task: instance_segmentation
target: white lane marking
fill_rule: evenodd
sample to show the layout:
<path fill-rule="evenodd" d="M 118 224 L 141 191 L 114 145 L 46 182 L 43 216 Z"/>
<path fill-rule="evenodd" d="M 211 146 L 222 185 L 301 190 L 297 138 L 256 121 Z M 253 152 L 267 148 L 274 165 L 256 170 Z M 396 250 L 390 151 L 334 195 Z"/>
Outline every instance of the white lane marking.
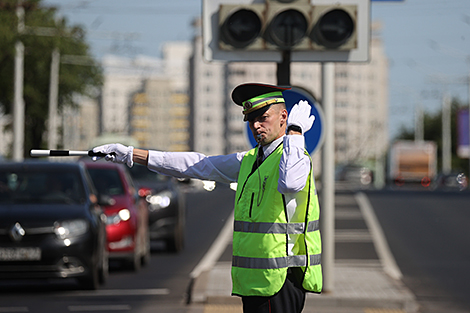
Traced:
<path fill-rule="evenodd" d="M 60 296 L 129 296 L 152 295 L 166 295 L 170 294 L 169 289 L 163 288 L 158 289 L 111 289 L 107 290 L 105 289 L 101 290 L 89 291 L 77 291 L 60 294 Z"/>
<path fill-rule="evenodd" d="M 69 311 L 74 312 L 95 311 L 127 311 L 131 310 L 131 306 L 129 305 L 84 305 L 80 306 L 69 306 L 67 307 Z"/>
<path fill-rule="evenodd" d="M 355 196 L 357 202 L 362 212 L 367 225 L 371 232 L 375 248 L 376 247 L 379 258 L 383 265 L 384 271 L 393 278 L 397 280 L 402 280 L 402 274 L 391 252 L 382 229 L 373 210 L 372 206 L 368 198 L 363 192 L 358 192 Z"/>
<path fill-rule="evenodd" d="M 29 311 L 28 307 L 0 307 L 0 312 L 4 313 L 17 312 L 29 312 Z"/>
<path fill-rule="evenodd" d="M 203 272 L 208 270 L 213 267 L 222 254 L 225 250 L 227 245 L 232 238 L 234 219 L 234 215 L 232 211 L 224 226 L 208 251 L 197 265 L 190 274 L 190 278 L 196 278 Z"/>
<path fill-rule="evenodd" d="M 335 242 L 372 242 L 373 238 L 368 230 L 356 229 L 337 230 L 339 229 L 335 230 Z"/>

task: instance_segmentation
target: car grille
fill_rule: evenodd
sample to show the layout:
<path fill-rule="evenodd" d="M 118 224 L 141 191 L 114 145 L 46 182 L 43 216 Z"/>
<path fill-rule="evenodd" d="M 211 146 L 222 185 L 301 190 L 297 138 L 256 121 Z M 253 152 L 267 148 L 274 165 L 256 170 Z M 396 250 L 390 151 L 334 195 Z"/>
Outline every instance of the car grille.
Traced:
<path fill-rule="evenodd" d="M 11 233 L 11 227 L 9 227 L 0 229 L 0 245 L 4 246 L 8 246 L 12 244 L 18 244 L 22 246 L 30 244 L 38 244 L 50 236 L 54 234 L 54 231 L 52 227 L 25 228 L 25 234 L 20 239 L 16 241 L 12 238 Z"/>

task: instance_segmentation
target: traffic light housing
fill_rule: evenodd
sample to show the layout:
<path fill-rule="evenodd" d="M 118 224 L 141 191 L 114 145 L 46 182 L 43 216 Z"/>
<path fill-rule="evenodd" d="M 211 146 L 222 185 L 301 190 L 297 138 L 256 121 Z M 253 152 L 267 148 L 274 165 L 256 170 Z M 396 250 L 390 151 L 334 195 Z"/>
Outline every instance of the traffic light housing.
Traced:
<path fill-rule="evenodd" d="M 288 50 L 292 52 L 292 61 L 367 61 L 370 36 L 370 0 L 257 0 L 204 0 L 203 15 L 204 56 L 209 60 L 215 59 L 235 61 L 275 61 L 279 59 L 279 51 Z"/>
<path fill-rule="evenodd" d="M 357 48 L 357 5 L 344 5 L 340 6 L 332 5 L 320 5 L 314 7 L 312 11 L 312 20 L 314 23 L 310 33 L 310 37 L 312 41 L 312 49 L 317 50 L 351 50 Z"/>
<path fill-rule="evenodd" d="M 220 49 L 225 50 L 234 50 L 238 49 L 255 50 L 263 50 L 264 44 L 260 35 L 262 31 L 264 16 L 263 18 L 264 5 L 260 4 L 245 5 L 221 5 L 219 12 L 219 35 L 218 39 Z"/>
<path fill-rule="evenodd" d="M 309 15 L 311 6 L 305 1 L 296 0 L 295 4 L 276 2 L 272 1 L 266 3 L 266 9 L 265 13 L 266 17 L 265 22 L 265 31 L 263 35 L 267 43 L 266 48 L 273 50 L 284 50 L 309 49 L 307 37 L 309 28 L 310 20 Z"/>

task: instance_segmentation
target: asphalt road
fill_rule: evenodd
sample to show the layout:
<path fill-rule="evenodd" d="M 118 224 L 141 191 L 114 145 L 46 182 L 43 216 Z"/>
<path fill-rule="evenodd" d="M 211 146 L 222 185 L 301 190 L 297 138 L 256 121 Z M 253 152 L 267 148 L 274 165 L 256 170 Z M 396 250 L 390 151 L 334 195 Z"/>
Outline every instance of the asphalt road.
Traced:
<path fill-rule="evenodd" d="M 446 312 L 470 312 L 470 192 L 385 191 L 379 192 L 366 192 L 384 232 L 391 250 L 404 277 L 403 281 L 416 296 L 418 301 L 422 307 L 422 312 L 437 313 Z"/>
<path fill-rule="evenodd" d="M 190 278 L 190 273 L 207 251 L 219 233 L 233 209 L 234 192 L 227 187 L 218 186 L 213 192 L 201 191 L 187 193 L 186 197 L 187 211 L 186 222 L 185 249 L 179 253 L 169 253 L 164 250 L 164 244 L 156 242 L 152 246 L 152 256 L 150 264 L 136 273 L 120 268 L 117 263 L 111 263 L 110 276 L 108 282 L 97 291 L 77 291 L 75 281 L 50 281 L 46 282 L 26 281 L 0 281 L 0 312 L 97 312 L 152 312 L 167 313 L 190 312 L 190 306 L 186 305 L 186 300 Z"/>

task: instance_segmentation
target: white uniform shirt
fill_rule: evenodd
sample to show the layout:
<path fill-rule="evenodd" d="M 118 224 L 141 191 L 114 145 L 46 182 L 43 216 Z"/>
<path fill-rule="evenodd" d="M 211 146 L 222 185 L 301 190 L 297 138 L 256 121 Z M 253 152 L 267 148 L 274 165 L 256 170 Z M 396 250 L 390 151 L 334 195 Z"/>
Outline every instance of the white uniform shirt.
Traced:
<path fill-rule="evenodd" d="M 209 156 L 195 152 L 166 152 L 150 150 L 148 160 L 148 168 L 159 173 L 180 178 L 193 178 L 228 183 L 237 181 L 242 160 L 247 151 L 227 155 Z M 303 189 L 306 183 L 310 170 L 310 158 L 304 152 L 305 145 L 303 136 L 297 135 L 287 135 L 281 137 L 270 144 L 263 147 L 264 156 L 266 157 L 275 150 L 282 140 L 283 142 L 283 152 L 280 163 L 278 187 L 278 191 L 283 194 L 290 194 L 295 193 Z"/>

